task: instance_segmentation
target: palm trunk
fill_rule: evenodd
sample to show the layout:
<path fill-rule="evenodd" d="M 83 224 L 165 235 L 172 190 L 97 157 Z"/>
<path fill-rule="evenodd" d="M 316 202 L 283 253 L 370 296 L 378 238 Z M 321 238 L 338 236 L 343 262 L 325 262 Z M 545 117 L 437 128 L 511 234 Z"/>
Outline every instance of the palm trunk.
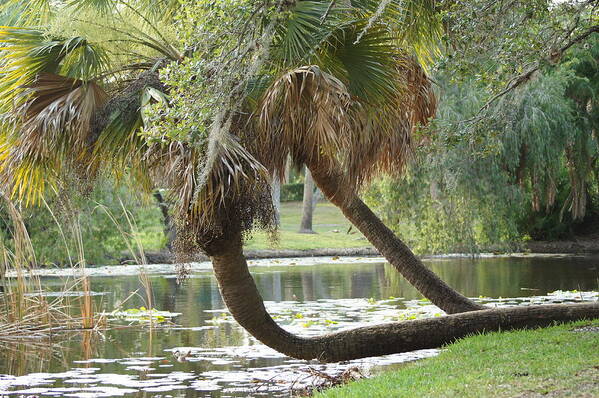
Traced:
<path fill-rule="evenodd" d="M 319 167 L 319 161 L 308 164 L 315 182 L 327 198 L 334 204 L 341 209 L 344 215 L 395 268 L 422 294 L 438 307 L 450 314 L 483 309 L 484 307 L 475 303 L 454 290 L 423 264 L 414 254 L 362 201 L 355 192 L 344 184 L 340 175 Z"/>
<path fill-rule="evenodd" d="M 314 181 L 308 168 L 306 166 L 305 171 L 305 176 L 303 194 L 302 217 L 300 226 L 299 233 L 303 233 L 314 234 L 313 227 L 313 221 L 314 199 Z"/>
<path fill-rule="evenodd" d="M 557 321 L 569 321 L 599 317 L 599 303 L 567 305 L 551 305 L 492 309 L 421 320 L 383 324 L 338 332 L 317 337 L 303 337 L 292 334 L 279 326 L 266 311 L 265 306 L 247 266 L 246 260 L 242 252 L 242 234 L 233 232 L 229 236 L 212 243 L 211 258 L 222 297 L 235 320 L 252 335 L 266 345 L 280 352 L 295 358 L 308 360 L 315 359 L 325 362 L 334 362 L 438 347 L 474 333 L 521 328 L 530 328 L 550 325 Z"/>

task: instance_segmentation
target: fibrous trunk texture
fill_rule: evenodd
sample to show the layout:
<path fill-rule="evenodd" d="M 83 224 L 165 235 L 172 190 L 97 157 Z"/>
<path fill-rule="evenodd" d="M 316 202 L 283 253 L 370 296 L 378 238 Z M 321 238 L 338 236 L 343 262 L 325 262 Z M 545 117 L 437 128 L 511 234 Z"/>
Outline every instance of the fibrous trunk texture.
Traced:
<path fill-rule="evenodd" d="M 292 334 L 279 326 L 268 313 L 247 266 L 242 250 L 242 241 L 240 233 L 232 233 L 227 237 L 220 238 L 220 242 L 214 242 L 217 249 L 212 251 L 212 260 L 222 297 L 235 320 L 251 334 L 266 345 L 289 356 L 306 360 L 315 359 L 325 362 L 334 362 L 438 347 L 474 333 L 521 328 L 530 328 L 550 325 L 557 321 L 572 321 L 582 319 L 590 319 L 599 317 L 599 303 L 564 305 L 552 305 L 490 309 L 421 320 L 383 324 L 337 332 L 317 337 L 303 337 Z"/>
<path fill-rule="evenodd" d="M 434 304 L 450 314 L 479 310 L 485 308 L 473 302 L 449 286 L 421 262 L 415 255 L 370 209 L 358 196 L 354 190 L 349 188 L 343 189 L 349 184 L 344 184 L 342 176 L 333 172 L 329 168 L 323 169 L 318 161 L 307 164 L 311 171 L 313 179 L 326 197 L 342 211 L 345 216 L 387 260 L 394 267 L 422 294 Z"/>

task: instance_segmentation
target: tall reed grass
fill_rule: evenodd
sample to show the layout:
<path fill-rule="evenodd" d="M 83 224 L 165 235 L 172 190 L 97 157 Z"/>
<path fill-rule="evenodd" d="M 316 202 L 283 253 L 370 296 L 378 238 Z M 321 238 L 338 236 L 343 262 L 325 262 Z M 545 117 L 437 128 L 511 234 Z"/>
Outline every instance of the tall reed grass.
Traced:
<path fill-rule="evenodd" d="M 95 330 L 107 327 L 107 319 L 92 296 L 90 279 L 86 272 L 86 259 L 80 219 L 77 210 L 72 207 L 68 199 L 61 199 L 62 223 L 47 202 L 42 202 L 56 224 L 68 257 L 68 265 L 78 271 L 76 278 L 68 278 L 64 281 L 61 291 L 50 297 L 44 291 L 40 278 L 33 273 L 32 269 L 36 264 L 35 252 L 22 215 L 18 208 L 7 196 L 0 192 L 0 198 L 5 204 L 12 228 L 9 245 L 4 236 L 0 233 L 0 344 L 25 338 L 45 338 L 66 330 Z M 147 308 L 153 309 L 153 296 L 151 283 L 143 265 L 146 261 L 137 226 L 133 217 L 120 201 L 127 227 L 123 227 L 112 213 L 104 206 L 98 205 L 113 222 L 125 241 L 130 252 L 141 266 L 139 276 L 143 294 L 135 293 L 141 296 Z M 69 244 L 68 234 L 73 237 L 74 247 Z M 12 278 L 6 278 L 7 271 L 11 271 Z"/>

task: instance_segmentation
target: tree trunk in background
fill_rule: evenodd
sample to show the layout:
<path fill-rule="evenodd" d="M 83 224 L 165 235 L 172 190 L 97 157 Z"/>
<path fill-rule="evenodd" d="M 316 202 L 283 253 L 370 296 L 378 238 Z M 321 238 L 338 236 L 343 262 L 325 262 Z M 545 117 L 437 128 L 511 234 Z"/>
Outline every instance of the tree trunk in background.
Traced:
<path fill-rule="evenodd" d="M 167 240 L 166 245 L 169 251 L 172 251 L 174 242 L 176 238 L 176 229 L 170 216 L 168 204 L 158 189 L 153 192 L 153 195 L 162 213 L 163 221 L 164 228 L 163 228 L 166 239 Z"/>
<path fill-rule="evenodd" d="M 310 172 L 306 166 L 305 171 L 305 178 L 303 191 L 303 195 L 302 216 L 299 232 L 300 233 L 314 234 L 313 227 L 313 214 L 315 206 L 314 193 L 314 181 Z"/>
<path fill-rule="evenodd" d="M 222 237 L 212 242 L 209 249 L 215 273 L 223 300 L 236 321 L 252 335 L 266 345 L 280 352 L 295 358 L 308 360 L 315 359 L 325 362 L 334 362 L 438 347 L 474 333 L 521 328 L 530 328 L 550 325 L 557 321 L 571 321 L 599 317 L 599 303 L 518 307 L 484 310 L 428 319 L 403 322 L 390 323 L 347 330 L 316 337 L 303 337 L 292 334 L 279 326 L 266 311 L 262 298 L 248 269 L 246 260 L 242 252 L 242 239 L 239 229 L 227 228 L 228 236 Z"/>
<path fill-rule="evenodd" d="M 322 162 L 315 156 L 314 161 L 306 165 L 310 168 L 314 180 L 328 200 L 340 208 L 345 216 L 368 240 L 416 289 L 434 304 L 449 314 L 480 310 L 484 308 L 454 290 L 423 264 L 414 254 L 361 200 L 355 191 L 344 184 L 342 174 L 333 172 L 321 166 Z"/>
<path fill-rule="evenodd" d="M 276 225 L 280 226 L 280 219 L 281 197 L 281 182 L 278 176 L 274 176 L 272 183 L 272 194 L 273 204 L 275 211 L 275 219 Z"/>

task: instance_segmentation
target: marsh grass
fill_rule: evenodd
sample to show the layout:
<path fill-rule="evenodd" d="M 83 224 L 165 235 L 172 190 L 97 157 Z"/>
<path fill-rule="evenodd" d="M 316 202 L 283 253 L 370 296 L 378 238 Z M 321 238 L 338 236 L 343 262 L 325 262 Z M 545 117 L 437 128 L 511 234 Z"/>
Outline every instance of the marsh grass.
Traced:
<path fill-rule="evenodd" d="M 148 309 L 150 313 L 150 327 L 154 326 L 154 320 L 152 313 L 154 306 L 153 291 L 151 281 L 144 265 L 148 263 L 146 258 L 140 231 L 135 219 L 132 214 L 125 206 L 121 199 L 119 201 L 126 224 L 124 229 L 122 224 L 118 222 L 117 217 L 105 206 L 98 204 L 98 208 L 102 210 L 112 221 L 126 243 L 129 252 L 136 263 L 140 265 L 138 277 L 143 291 L 142 295 L 138 290 L 133 294 L 139 296 L 144 303 L 144 307 Z M 121 305 L 121 308 L 128 299 L 128 297 Z"/>
<path fill-rule="evenodd" d="M 102 301 L 93 300 L 90 281 L 86 273 L 87 264 L 80 218 L 78 212 L 70 203 L 68 199 L 61 199 L 59 205 L 63 222 L 59 221 L 55 211 L 46 202 L 41 200 L 57 226 L 68 257 L 67 262 L 70 267 L 78 270 L 78 277 L 69 277 L 64 280 L 59 291 L 50 295 L 44 290 L 40 277 L 35 275 L 31 270 L 37 263 L 33 246 L 21 213 L 15 204 L 1 192 L 12 227 L 9 245 L 4 236 L 0 236 L 0 346 L 10 346 L 14 341 L 31 340 L 43 341 L 50 338 L 57 333 L 71 330 L 84 331 L 97 331 L 108 326 L 108 321 L 105 312 L 101 311 Z M 137 226 L 131 214 L 121 201 L 121 205 L 127 226 L 121 225 L 113 214 L 105 207 L 99 206 L 114 223 L 135 259 L 142 265 L 140 269 L 140 282 L 143 292 L 135 291 L 133 295 L 139 295 L 149 309 L 153 308 L 152 286 L 149 278 L 143 267 L 146 261 Z M 11 271 L 12 278 L 6 278 L 7 271 Z M 67 239 L 68 234 L 74 239 Z"/>

